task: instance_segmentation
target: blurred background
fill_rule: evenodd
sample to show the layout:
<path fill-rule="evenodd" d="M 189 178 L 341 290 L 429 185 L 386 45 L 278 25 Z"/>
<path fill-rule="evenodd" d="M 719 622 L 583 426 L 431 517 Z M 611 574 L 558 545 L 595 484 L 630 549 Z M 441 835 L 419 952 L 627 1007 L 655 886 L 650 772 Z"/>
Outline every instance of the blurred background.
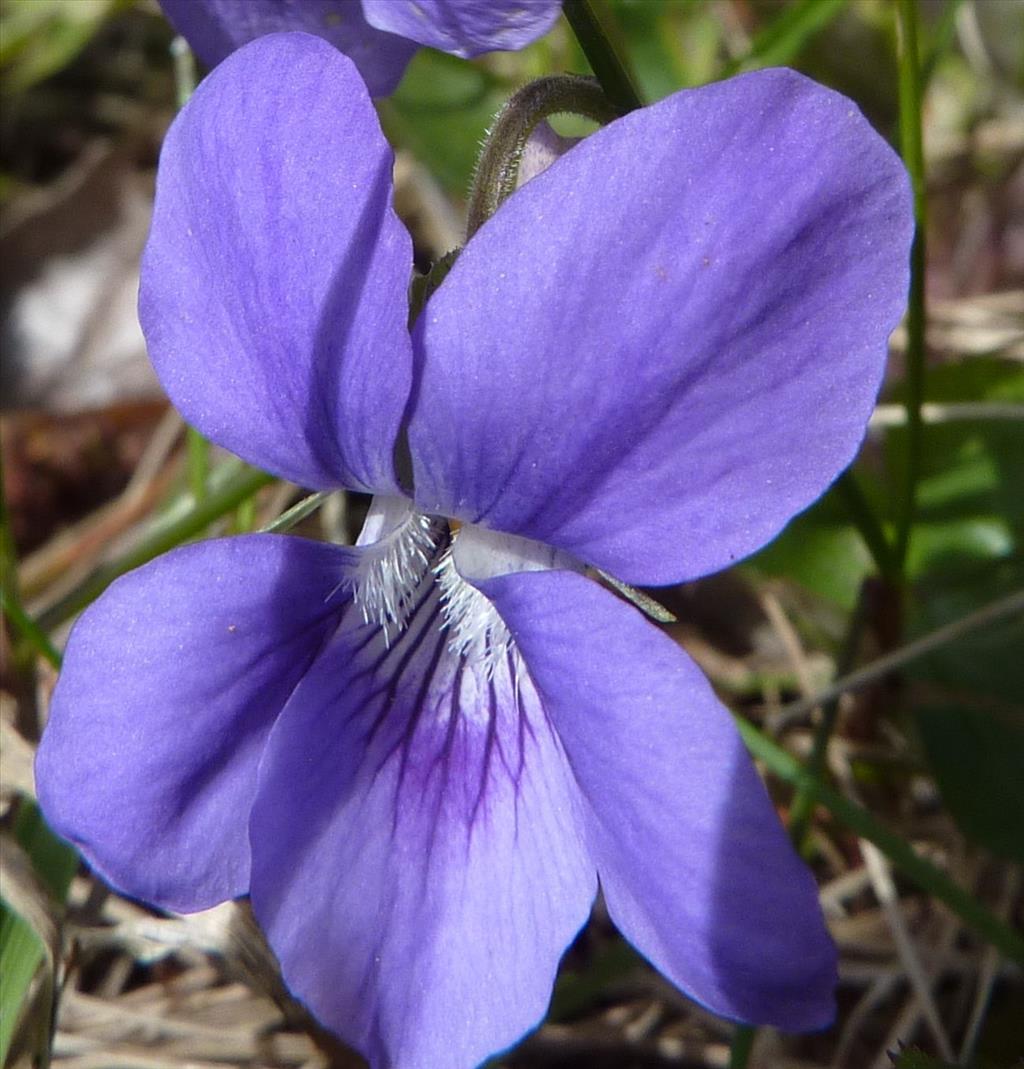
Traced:
<path fill-rule="evenodd" d="M 243 905 L 186 918 L 156 915 L 107 891 L 47 834 L 33 805 L 31 762 L 54 681 L 56 655 L 74 615 L 118 572 L 189 536 L 263 526 L 302 496 L 297 486 L 256 486 L 188 525 L 198 506 L 237 484 L 238 464 L 214 451 L 198 475 L 180 419 L 167 405 L 148 363 L 134 307 L 161 139 L 178 106 L 171 30 L 153 0 L 0 0 L 0 315 L 5 609 L 17 603 L 2 639 L 0 823 L 3 845 L 1 1048 L 11 1066 L 45 1065 L 49 1056 L 65 1069 L 361 1065 L 289 1001 Z M 1024 9 L 1019 0 L 928 0 L 919 6 L 928 223 L 924 458 L 907 565 L 896 577 L 880 566 L 856 512 L 867 508 L 884 537 L 894 532 L 907 446 L 903 372 L 907 330 L 893 336 L 891 372 L 855 472 L 859 498 L 834 490 L 753 560 L 717 577 L 651 594 L 677 618 L 664 625 L 698 660 L 727 702 L 778 749 L 812 764 L 835 793 L 864 807 L 1010 930 L 1021 930 L 1024 811 L 1024 613 L 1005 611 L 1007 596 L 1024 588 Z M 824 908 L 842 953 L 839 1021 L 827 1033 L 801 1038 L 760 1031 L 741 1055 L 732 1027 L 683 999 L 620 942 L 600 910 L 567 955 L 547 1024 L 493 1065 L 588 1067 L 861 1067 L 1024 1064 L 1024 985 L 1020 963 L 1009 959 L 831 806 L 810 806 L 801 845 L 819 880 Z M 609 6 L 647 100 L 758 66 L 789 64 L 854 98 L 879 131 L 898 146 L 899 102 L 895 3 L 887 0 L 612 0 Z M 396 151 L 396 204 L 412 233 L 421 270 L 462 240 L 466 192 L 481 140 L 494 114 L 514 89 L 545 72 L 590 70 L 564 19 L 528 50 L 467 62 L 421 49 L 395 95 L 378 103 L 383 126 Z M 313 536 L 349 538 L 364 503 L 353 495 L 304 521 Z M 867 669 L 868 682 L 823 710 L 806 700 L 855 668 Z M 794 791 L 771 760 L 765 770 L 783 819 L 794 819 Z M 907 645 L 952 624 L 954 630 L 916 657 Z M 899 672 L 881 672 L 879 659 L 895 654 Z"/>

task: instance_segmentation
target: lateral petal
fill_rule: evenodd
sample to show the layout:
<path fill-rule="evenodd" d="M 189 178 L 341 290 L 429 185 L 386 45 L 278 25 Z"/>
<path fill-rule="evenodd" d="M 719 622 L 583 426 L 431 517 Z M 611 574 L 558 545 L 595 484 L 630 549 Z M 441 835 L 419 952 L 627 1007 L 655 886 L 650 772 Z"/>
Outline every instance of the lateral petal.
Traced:
<path fill-rule="evenodd" d="M 376 29 L 365 19 L 357 0 L 158 0 L 168 19 L 208 66 L 216 65 L 236 49 L 261 36 L 276 32 L 301 31 L 322 37 L 348 56 L 355 64 L 372 96 L 386 96 L 395 90 L 416 47 L 414 43 Z"/>
<path fill-rule="evenodd" d="M 249 883 L 248 815 L 256 787 L 256 769 L 270 727 L 337 621 L 340 600 L 328 597 L 337 586 L 350 551 L 290 537 L 257 535 L 202 542 L 180 548 L 119 579 L 85 612 L 72 631 L 35 766 L 42 811 L 57 832 L 77 845 L 95 870 L 123 893 L 175 911 L 195 911 L 247 892 Z"/>
<path fill-rule="evenodd" d="M 203 434 L 260 467 L 310 488 L 345 486 L 383 492 L 397 490 L 392 457 L 412 374 L 406 296 L 412 260 L 410 237 L 392 210 L 392 156 L 362 81 L 349 60 L 321 39 L 303 33 L 265 36 L 231 55 L 205 79 L 169 130 L 161 155 L 152 228 L 141 266 L 140 318 L 156 371 L 175 405 Z"/>
<path fill-rule="evenodd" d="M 905 307 L 912 220 L 909 186 L 902 164 L 849 100 L 788 70 L 768 70 L 680 93 L 624 117 L 592 135 L 515 193 L 470 241 L 413 330 L 418 371 L 410 430 L 417 503 L 423 509 L 553 544 L 632 583 L 668 583 L 714 571 L 756 550 L 820 494 L 851 460 L 860 444 L 885 366 L 887 339 Z"/>
<path fill-rule="evenodd" d="M 405 630 L 389 644 L 376 628 L 343 629 L 296 690 L 270 736 L 253 815 L 253 906 L 293 992 L 327 1025 L 366 1055 L 374 1069 L 470 1069 L 538 1023 L 545 1011 L 560 956 L 588 916 L 597 882 L 582 840 L 576 793 L 559 743 L 527 682 L 520 681 L 512 651 L 487 674 L 449 646 L 439 588 L 428 571 Z"/>
<path fill-rule="evenodd" d="M 823 1027 L 833 1019 L 837 954 L 823 923 L 814 881 L 789 842 L 730 717 L 696 666 L 672 641 L 592 581 L 565 571 L 511 574 L 479 583 L 504 618 L 566 752 L 587 807 L 587 838 L 611 916 L 625 936 L 668 978 L 711 1010 L 726 1017 L 798 1031 Z"/>
<path fill-rule="evenodd" d="M 560 14 L 562 0 L 362 0 L 366 20 L 374 27 L 467 59 L 491 51 L 521 49 L 549 31 Z"/>

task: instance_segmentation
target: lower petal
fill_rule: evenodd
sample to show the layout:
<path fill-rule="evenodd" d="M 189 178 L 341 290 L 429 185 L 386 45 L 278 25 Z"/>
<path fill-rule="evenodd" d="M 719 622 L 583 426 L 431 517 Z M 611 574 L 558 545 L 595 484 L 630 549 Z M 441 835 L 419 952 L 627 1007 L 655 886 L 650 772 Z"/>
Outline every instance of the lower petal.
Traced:
<path fill-rule="evenodd" d="M 792 1030 L 807 1030 L 827 1026 L 834 1014 L 835 950 L 824 925 L 813 879 L 792 848 L 729 715 L 693 662 L 668 638 L 591 581 L 570 572 L 510 574 L 480 584 L 506 622 L 563 745 L 587 806 L 588 840 L 611 915 L 625 936 L 667 977 L 714 1012 L 730 1018 Z"/>
<path fill-rule="evenodd" d="M 256 770 L 270 727 L 337 620 L 339 601 L 329 598 L 341 576 L 347 551 L 295 538 L 255 535 L 197 543 L 174 551 L 119 579 L 82 617 L 72 632 L 35 766 L 39 797 L 45 816 L 58 833 L 77 844 L 91 865 L 110 883 L 130 896 L 176 911 L 199 910 L 249 890 L 248 816 L 256 786 Z"/>
<path fill-rule="evenodd" d="M 561 747 L 512 649 L 483 667 L 475 656 L 489 639 L 460 648 L 451 644 L 441 586 L 427 573 L 398 637 L 373 626 L 343 627 L 300 685 L 270 735 L 253 814 L 253 905 L 291 989 L 322 1021 L 367 1055 L 375 1069 L 469 1069 L 537 1024 L 545 1011 L 560 956 L 588 916 L 597 882 L 584 846 L 578 798 Z"/>

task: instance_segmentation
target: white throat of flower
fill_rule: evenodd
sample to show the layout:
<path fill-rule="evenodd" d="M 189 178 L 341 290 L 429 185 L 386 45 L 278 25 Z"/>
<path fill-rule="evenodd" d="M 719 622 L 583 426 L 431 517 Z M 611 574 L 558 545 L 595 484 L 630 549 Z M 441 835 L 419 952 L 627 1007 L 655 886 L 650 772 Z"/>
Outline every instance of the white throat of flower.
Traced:
<path fill-rule="evenodd" d="M 492 602 L 461 574 L 456 566 L 455 549 L 459 539 L 463 536 L 463 529 L 455 534 L 453 544 L 446 549 L 434 570 L 440 589 L 445 628 L 449 635 L 449 648 L 452 653 L 483 669 L 488 678 L 492 676 L 496 666 L 505 660 L 513 641 L 507 627 Z"/>
<path fill-rule="evenodd" d="M 528 539 L 467 524 L 458 529 L 434 570 L 441 592 L 445 624 L 450 636 L 449 645 L 452 651 L 484 669 L 489 679 L 498 665 L 506 661 L 510 652 L 515 653 L 515 642 L 494 604 L 473 583 L 511 573 L 559 569 L 580 571 L 583 567 L 568 555 L 549 546 Z"/>
<path fill-rule="evenodd" d="M 362 549 L 352 574 L 344 582 L 350 586 L 365 623 L 379 625 L 388 637 L 403 625 L 416 600 L 423 578 L 427 574 L 443 534 L 438 521 L 411 508 L 404 500 L 396 498 L 375 498 L 357 544 Z"/>
<path fill-rule="evenodd" d="M 380 626 L 389 645 L 403 627 L 415 626 L 409 617 L 421 607 L 440 602 L 441 628 L 446 633 L 449 651 L 489 677 L 515 647 L 510 632 L 493 603 L 474 584 L 473 580 L 483 580 L 509 573 L 559 568 L 580 569 L 578 562 L 551 547 L 516 536 L 490 531 L 474 525 L 463 525 L 450 535 L 446 521 L 419 513 L 409 501 L 401 498 L 375 497 L 357 543 L 362 551 L 346 582 L 366 624 Z"/>

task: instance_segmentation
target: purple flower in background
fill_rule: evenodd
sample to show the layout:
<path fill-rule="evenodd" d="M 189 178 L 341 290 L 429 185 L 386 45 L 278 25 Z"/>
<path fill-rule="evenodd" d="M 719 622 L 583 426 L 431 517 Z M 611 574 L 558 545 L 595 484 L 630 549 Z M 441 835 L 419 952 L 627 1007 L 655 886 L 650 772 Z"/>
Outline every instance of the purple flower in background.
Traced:
<path fill-rule="evenodd" d="M 280 31 L 303 31 L 325 38 L 353 60 L 373 96 L 393 93 L 418 46 L 429 46 L 467 59 L 494 50 L 519 50 L 548 32 L 558 17 L 563 0 L 159 0 L 165 14 L 206 64 L 214 66 L 237 48 L 261 36 Z"/>
<path fill-rule="evenodd" d="M 671 981 L 719 1015 L 796 1030 L 822 1027 L 832 1018 L 835 961 L 811 877 L 789 844 L 729 716 L 698 669 L 675 643 L 583 574 L 583 561 L 637 584 L 669 583 L 708 574 L 754 551 L 821 493 L 857 452 L 884 368 L 887 337 L 903 310 L 912 222 L 903 167 L 848 100 L 787 70 L 763 71 L 672 96 L 596 132 L 511 197 L 472 239 L 409 333 L 406 321 L 412 243 L 391 208 L 392 156 L 350 61 L 312 36 L 268 37 L 236 53 L 205 81 L 167 135 L 143 274 L 140 312 L 158 374 L 184 416 L 220 445 L 309 488 L 354 487 L 376 495 L 356 548 L 265 534 L 213 540 L 181 548 L 120 579 L 74 629 L 36 768 L 45 814 L 116 888 L 164 907 L 187 912 L 247 893 L 293 992 L 380 1069 L 464 1069 L 514 1041 L 544 1015 L 560 956 L 587 918 L 598 886 L 621 933 Z"/>

